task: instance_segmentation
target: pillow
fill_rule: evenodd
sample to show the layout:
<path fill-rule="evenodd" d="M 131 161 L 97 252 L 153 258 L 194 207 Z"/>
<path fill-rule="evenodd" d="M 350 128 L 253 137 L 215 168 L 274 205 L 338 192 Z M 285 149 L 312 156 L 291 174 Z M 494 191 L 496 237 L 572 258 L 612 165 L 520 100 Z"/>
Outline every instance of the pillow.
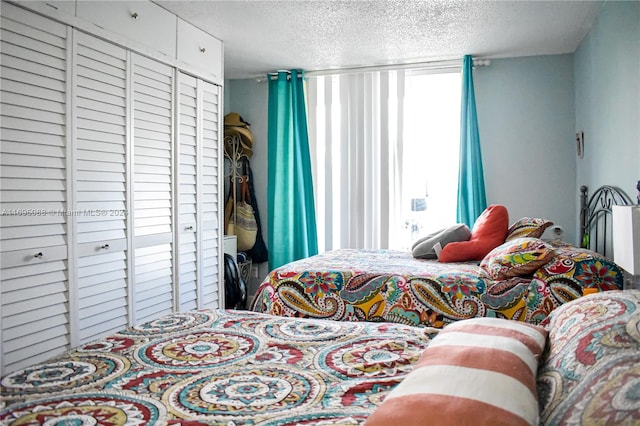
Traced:
<path fill-rule="evenodd" d="M 412 248 L 412 253 L 413 257 L 423 259 L 435 259 L 438 257 L 434 248 L 437 243 L 440 243 L 441 247 L 445 247 L 448 243 L 458 241 L 467 241 L 471 236 L 471 232 L 466 224 L 457 224 L 443 229 L 421 238 L 415 242 Z"/>
<path fill-rule="evenodd" d="M 545 347 L 547 333 L 545 329 L 531 324 L 496 318 L 475 318 L 452 323 L 440 331 L 425 350 L 414 368 L 388 395 L 367 419 L 364 426 L 393 425 L 443 425 L 470 424 L 503 425 L 538 425 L 539 410 L 537 400 L 536 377 L 539 358 Z"/>
<path fill-rule="evenodd" d="M 640 425 L 639 394 L 640 382 L 640 290 L 625 290 L 598 293 L 579 298 L 559 306 L 543 321 L 549 331 L 549 345 L 540 366 L 537 382 L 541 424 L 626 425 Z"/>
<path fill-rule="evenodd" d="M 508 211 L 503 205 L 489 205 L 478 218 L 473 227 L 469 241 L 457 242 L 449 243 L 442 251 L 439 258 L 439 262 L 454 262 L 475 260 L 480 261 L 494 248 L 503 243 L 508 227 Z"/>
<path fill-rule="evenodd" d="M 513 277 L 532 274 L 537 270 L 551 261 L 555 255 L 554 249 L 539 238 L 518 238 L 508 241 L 494 249 L 486 255 L 480 263 L 480 267 L 484 269 L 493 280 L 502 280 Z"/>
<path fill-rule="evenodd" d="M 508 241 L 517 238 L 525 237 L 540 238 L 548 227 L 552 226 L 554 223 L 545 219 L 524 217 L 509 226 L 505 240 Z"/>

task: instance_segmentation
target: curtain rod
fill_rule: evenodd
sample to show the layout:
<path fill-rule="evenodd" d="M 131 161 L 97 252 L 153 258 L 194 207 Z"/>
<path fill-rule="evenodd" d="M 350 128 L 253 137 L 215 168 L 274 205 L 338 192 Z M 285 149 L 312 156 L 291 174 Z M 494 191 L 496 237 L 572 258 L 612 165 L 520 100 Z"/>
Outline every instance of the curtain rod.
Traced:
<path fill-rule="evenodd" d="M 380 65 L 356 67 L 304 71 L 304 77 L 346 74 L 383 71 L 392 70 L 408 69 L 420 71 L 421 70 L 442 70 L 460 68 L 462 65 L 462 59 L 438 61 Z M 473 67 L 489 66 L 491 61 L 488 59 L 473 58 Z M 265 76 L 256 77 L 256 82 L 260 83 L 266 80 Z M 266 74 L 271 77 L 279 75 L 277 72 L 271 72 Z M 290 74 L 289 70 L 282 70 L 278 72 L 287 72 Z"/>

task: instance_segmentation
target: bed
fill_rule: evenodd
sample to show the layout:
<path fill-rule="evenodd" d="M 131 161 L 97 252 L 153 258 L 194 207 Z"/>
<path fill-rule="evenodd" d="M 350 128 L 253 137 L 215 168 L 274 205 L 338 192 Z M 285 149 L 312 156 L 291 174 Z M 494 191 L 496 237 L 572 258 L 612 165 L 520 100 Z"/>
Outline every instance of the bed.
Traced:
<path fill-rule="evenodd" d="M 254 311 L 289 317 L 317 318 L 348 321 L 391 322 L 440 328 L 455 321 L 477 317 L 498 317 L 538 324 L 560 305 L 589 293 L 623 288 L 624 277 L 621 269 L 605 255 L 606 247 L 600 245 L 601 253 L 587 244 L 579 247 L 558 241 L 541 240 L 542 234 L 552 223 L 544 219 L 523 218 L 511 224 L 503 241 L 480 261 L 444 263 L 436 260 L 415 259 L 409 251 L 341 249 L 327 252 L 287 264 L 270 272 L 258 288 L 250 309 Z M 582 187 L 581 235 L 601 236 L 590 240 L 595 244 L 606 239 L 596 229 L 606 228 L 610 217 L 611 205 L 627 203 L 622 191 L 607 186 L 599 189 L 589 198 L 586 187 Z M 517 263 L 533 253 L 538 257 L 541 249 L 547 254 L 545 262 Z"/>
<path fill-rule="evenodd" d="M 637 391 L 640 336 L 638 325 L 640 290 L 604 292 L 577 299 L 552 312 L 543 326 L 493 318 L 476 318 L 451 324 L 442 330 L 391 323 L 345 322 L 279 317 L 245 311 L 203 310 L 174 314 L 130 328 L 43 362 L 6 375 L 0 381 L 0 425 L 181 425 L 185 426 L 294 425 L 361 425 L 365 426 L 467 424 L 471 418 L 477 424 L 541 425 L 570 424 L 638 424 Z"/>
<path fill-rule="evenodd" d="M 329 321 L 279 317 L 246 311 L 202 310 L 175 314 L 130 328 L 62 355 L 47 362 L 8 374 L 2 379 L 0 393 L 0 424 L 23 425 L 45 424 L 102 425 L 245 425 L 362 424 L 387 393 L 406 376 L 430 341 L 425 329 L 401 324 Z"/>

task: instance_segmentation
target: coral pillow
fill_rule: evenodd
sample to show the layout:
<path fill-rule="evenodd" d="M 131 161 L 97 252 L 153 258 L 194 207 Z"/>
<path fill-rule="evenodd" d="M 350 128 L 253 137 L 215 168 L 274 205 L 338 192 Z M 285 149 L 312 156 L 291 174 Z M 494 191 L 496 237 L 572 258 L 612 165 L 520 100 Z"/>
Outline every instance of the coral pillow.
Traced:
<path fill-rule="evenodd" d="M 480 262 L 489 252 L 503 243 L 506 235 L 509 224 L 508 212 L 505 206 L 493 204 L 487 207 L 483 213 L 479 216 L 474 225 L 472 231 L 470 241 L 455 242 L 451 242 L 444 247 L 439 258 L 439 262 L 455 262 L 476 260 Z"/>
<path fill-rule="evenodd" d="M 539 410 L 537 399 L 536 377 L 539 359 L 545 347 L 547 332 L 544 328 L 530 324 L 498 318 L 476 318 L 452 323 L 443 329 L 425 350 L 415 367 L 389 394 L 367 419 L 364 426 L 459 425 L 538 425 Z"/>

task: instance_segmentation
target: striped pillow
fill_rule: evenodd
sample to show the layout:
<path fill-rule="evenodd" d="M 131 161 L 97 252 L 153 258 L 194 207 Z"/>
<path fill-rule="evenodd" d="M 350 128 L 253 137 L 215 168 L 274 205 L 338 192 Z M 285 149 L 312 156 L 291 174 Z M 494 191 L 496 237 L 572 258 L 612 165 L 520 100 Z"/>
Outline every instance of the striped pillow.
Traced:
<path fill-rule="evenodd" d="M 383 402 L 366 421 L 365 426 L 392 425 L 477 425 L 481 424 L 502 425 L 537 425 L 539 416 L 537 399 L 536 380 L 538 360 L 545 347 L 547 331 L 541 327 L 525 323 L 495 318 L 475 318 L 450 324 L 435 337 L 414 368 L 397 387 L 393 389 Z"/>

